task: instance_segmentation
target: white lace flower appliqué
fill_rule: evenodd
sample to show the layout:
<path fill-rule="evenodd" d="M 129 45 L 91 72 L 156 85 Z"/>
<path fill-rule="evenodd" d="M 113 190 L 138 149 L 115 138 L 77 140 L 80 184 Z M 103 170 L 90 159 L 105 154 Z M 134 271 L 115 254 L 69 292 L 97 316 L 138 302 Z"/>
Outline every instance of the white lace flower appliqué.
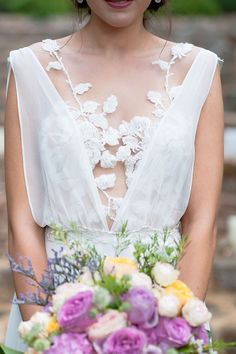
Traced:
<path fill-rule="evenodd" d="M 54 52 L 55 52 L 59 50 L 60 50 L 60 46 L 58 45 L 57 41 L 50 39 L 44 39 L 42 42 L 42 48 L 46 51 L 50 53 L 51 56 Z"/>
<path fill-rule="evenodd" d="M 76 94 L 82 95 L 83 94 L 89 90 L 92 86 L 92 84 L 90 83 L 81 83 L 77 85 L 73 88 L 73 92 Z"/>
<path fill-rule="evenodd" d="M 113 188 L 115 184 L 116 179 L 116 175 L 113 173 L 109 174 L 103 174 L 96 178 L 95 179 L 97 187 L 101 190 L 105 190 L 111 188 Z"/>
<path fill-rule="evenodd" d="M 180 91 L 182 85 L 169 87 L 169 79 L 172 74 L 171 69 L 176 61 L 186 56 L 192 49 L 194 45 L 187 43 L 180 43 L 173 45 L 170 52 L 172 58 L 168 61 L 160 59 L 152 61 L 151 64 L 156 65 L 163 71 L 165 76 L 164 80 L 163 91 L 151 90 L 147 92 L 146 98 L 154 107 L 152 112 L 153 118 L 139 115 L 133 117 L 129 120 L 122 120 L 117 128 L 111 126 L 109 122 L 111 115 L 115 112 L 119 106 L 117 96 L 114 94 L 109 95 L 101 104 L 95 100 L 88 99 L 82 102 L 82 95 L 86 94 L 94 86 L 89 82 L 81 82 L 74 85 L 64 64 L 61 55 L 59 55 L 60 47 L 56 40 L 46 39 L 42 41 L 42 48 L 56 58 L 49 62 L 46 68 L 47 71 L 54 70 L 64 72 L 66 78 L 66 82 L 69 86 L 77 104 L 73 107 L 70 102 L 67 102 L 72 117 L 77 120 L 88 158 L 93 171 L 97 165 L 104 169 L 115 169 L 118 163 L 124 165 L 125 180 L 127 187 L 129 187 L 135 171 L 141 162 L 145 150 L 150 142 L 153 133 L 157 123 L 165 116 L 168 106 L 164 101 L 164 93 L 167 93 L 167 98 L 171 102 Z M 107 197 L 107 205 L 103 205 L 107 216 L 114 220 L 118 209 L 120 208 L 123 198 L 110 196 L 108 191 L 115 187 L 117 177 L 115 173 L 106 173 L 94 178 L 96 186 Z"/>
<path fill-rule="evenodd" d="M 54 62 L 49 62 L 48 66 L 46 68 L 47 71 L 50 71 L 52 69 L 56 70 L 60 70 L 62 69 L 62 65 L 57 61 L 52 61 Z"/>
<path fill-rule="evenodd" d="M 192 50 L 193 46 L 192 44 L 188 43 L 179 43 L 172 47 L 171 52 L 173 56 L 179 59 L 180 59 L 185 56 Z"/>

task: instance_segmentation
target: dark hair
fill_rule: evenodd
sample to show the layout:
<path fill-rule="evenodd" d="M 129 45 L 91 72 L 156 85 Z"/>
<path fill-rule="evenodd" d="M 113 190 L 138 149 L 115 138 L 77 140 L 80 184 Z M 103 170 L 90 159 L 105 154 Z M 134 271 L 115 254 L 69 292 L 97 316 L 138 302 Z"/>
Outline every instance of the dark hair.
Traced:
<path fill-rule="evenodd" d="M 147 10 L 156 11 L 161 7 L 165 5 L 168 1 L 169 0 L 161 0 L 160 3 L 158 3 L 154 0 L 152 0 Z M 77 9 L 89 9 L 89 7 L 86 0 L 84 0 L 80 5 L 76 0 L 72 0 L 74 4 Z"/>

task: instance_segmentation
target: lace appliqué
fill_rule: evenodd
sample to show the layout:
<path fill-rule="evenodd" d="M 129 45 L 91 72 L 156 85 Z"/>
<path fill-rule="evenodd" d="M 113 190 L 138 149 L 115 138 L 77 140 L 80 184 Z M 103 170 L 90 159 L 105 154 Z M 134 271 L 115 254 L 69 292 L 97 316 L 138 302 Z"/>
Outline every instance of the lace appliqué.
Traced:
<path fill-rule="evenodd" d="M 69 103 L 67 103 L 73 118 L 79 122 L 84 144 L 92 169 L 94 169 L 98 164 L 105 169 L 113 169 L 119 161 L 124 164 L 125 180 L 128 189 L 132 180 L 133 174 L 142 158 L 144 152 L 157 125 L 159 120 L 163 118 L 169 106 L 163 102 L 162 94 L 158 91 L 148 91 L 146 99 L 155 106 L 152 112 L 154 119 L 144 116 L 135 116 L 129 121 L 122 121 L 117 129 L 110 126 L 109 121 L 110 115 L 116 111 L 118 106 L 118 102 L 117 98 L 114 94 L 109 96 L 102 104 L 92 100 L 88 100 L 82 103 L 80 100 L 80 96 L 86 93 L 93 87 L 91 83 L 87 82 L 73 85 L 72 81 L 60 55 L 60 47 L 55 40 L 47 39 L 42 41 L 42 48 L 53 56 L 54 60 L 49 62 L 45 70 L 62 70 L 66 76 L 66 80 L 78 105 L 74 106 Z M 192 49 L 193 45 L 188 43 L 180 43 L 173 46 L 171 50 L 171 61 L 156 60 L 151 63 L 159 66 L 165 73 L 165 77 L 164 88 L 171 103 L 181 86 L 169 87 L 169 79 L 172 74 L 171 69 L 177 60 L 187 55 Z M 123 197 L 113 197 L 109 195 L 109 190 L 115 187 L 116 179 L 116 173 L 105 173 L 95 178 L 96 187 L 103 192 L 107 199 L 107 205 L 104 205 L 105 214 L 114 221 L 117 211 L 122 203 Z M 109 151 L 109 147 L 118 147 L 114 154 Z"/>

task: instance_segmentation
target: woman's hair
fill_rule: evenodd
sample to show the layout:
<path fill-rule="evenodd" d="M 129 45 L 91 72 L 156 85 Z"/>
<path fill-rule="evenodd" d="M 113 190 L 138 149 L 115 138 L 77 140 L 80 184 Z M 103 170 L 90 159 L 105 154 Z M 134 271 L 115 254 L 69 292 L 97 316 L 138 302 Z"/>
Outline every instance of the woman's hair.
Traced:
<path fill-rule="evenodd" d="M 154 0 L 152 0 L 147 10 L 155 11 L 159 9 L 161 7 L 165 5 L 168 1 L 169 0 L 162 0 L 160 1 L 162 2 L 158 3 Z M 89 9 L 89 7 L 86 1 L 87 0 L 84 0 L 81 4 L 76 1 L 77 0 L 72 0 L 75 6 L 78 10 L 81 9 Z"/>

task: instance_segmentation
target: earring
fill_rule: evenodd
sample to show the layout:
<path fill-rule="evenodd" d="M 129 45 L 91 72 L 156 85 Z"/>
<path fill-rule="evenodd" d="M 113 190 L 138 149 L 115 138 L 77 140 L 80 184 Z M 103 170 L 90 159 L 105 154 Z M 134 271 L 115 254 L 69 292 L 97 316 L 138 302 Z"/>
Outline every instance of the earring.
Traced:
<path fill-rule="evenodd" d="M 154 0 L 157 4 L 161 3 L 162 0 Z"/>

